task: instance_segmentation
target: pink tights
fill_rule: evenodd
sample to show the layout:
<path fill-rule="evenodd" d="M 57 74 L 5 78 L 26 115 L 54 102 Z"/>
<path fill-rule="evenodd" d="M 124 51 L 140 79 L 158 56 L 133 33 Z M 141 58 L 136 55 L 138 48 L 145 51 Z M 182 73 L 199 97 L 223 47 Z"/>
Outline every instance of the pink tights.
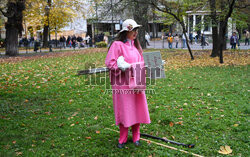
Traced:
<path fill-rule="evenodd" d="M 128 127 L 124 127 L 121 123 L 119 126 L 120 130 L 120 137 L 119 142 L 120 144 L 125 143 L 127 142 L 128 132 Z M 134 125 L 133 124 L 132 128 L 133 142 L 135 142 L 139 140 L 140 138 L 140 123 L 138 123 Z"/>

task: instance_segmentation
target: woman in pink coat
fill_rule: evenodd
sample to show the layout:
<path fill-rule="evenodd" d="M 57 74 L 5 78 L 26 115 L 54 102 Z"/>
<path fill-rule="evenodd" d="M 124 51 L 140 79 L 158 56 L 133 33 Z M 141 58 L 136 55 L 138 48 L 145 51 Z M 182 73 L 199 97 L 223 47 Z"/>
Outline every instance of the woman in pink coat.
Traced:
<path fill-rule="evenodd" d="M 132 126 L 133 141 L 136 146 L 140 145 L 139 141 L 140 137 L 140 123 L 150 123 L 150 119 L 149 115 L 147 102 L 145 92 L 145 73 L 144 60 L 142 54 L 142 49 L 139 42 L 137 38 L 139 25 L 132 19 L 128 19 L 123 22 L 122 29 L 118 34 L 115 40 L 111 45 L 108 52 L 105 62 L 110 71 L 110 79 L 113 92 L 113 104 L 114 108 L 115 118 L 116 125 L 119 125 L 120 131 L 120 136 L 118 146 L 118 148 L 123 148 L 127 141 L 128 133 L 128 128 Z"/>

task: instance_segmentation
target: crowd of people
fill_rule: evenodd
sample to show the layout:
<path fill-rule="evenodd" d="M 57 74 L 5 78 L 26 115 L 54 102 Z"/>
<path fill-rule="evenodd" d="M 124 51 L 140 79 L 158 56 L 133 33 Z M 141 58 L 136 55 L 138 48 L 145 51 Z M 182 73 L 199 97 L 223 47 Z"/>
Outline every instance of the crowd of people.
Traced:
<path fill-rule="evenodd" d="M 179 45 L 181 48 L 185 48 L 187 47 L 187 43 L 186 39 L 187 36 L 188 39 L 190 44 L 193 44 L 193 41 L 195 41 L 195 44 L 198 44 L 199 41 L 201 46 L 205 46 L 209 45 L 209 43 L 207 38 L 204 33 L 197 32 L 195 36 L 193 38 L 193 34 L 191 31 L 188 35 L 186 32 L 186 37 L 184 33 L 182 34 L 178 34 L 172 35 L 172 33 L 168 33 L 167 35 L 163 35 L 162 37 L 163 41 L 165 38 L 168 44 L 169 49 L 170 49 L 174 48 L 172 47 L 179 48 Z M 175 42 L 175 46 L 173 45 Z"/>
<path fill-rule="evenodd" d="M 170 49 L 175 48 L 179 48 L 180 45 L 180 48 L 185 48 L 187 47 L 187 43 L 186 39 L 185 34 L 178 34 L 172 35 L 172 33 L 168 33 L 167 35 L 163 35 L 162 38 L 162 40 L 166 40 L 168 44 L 168 48 Z M 200 46 L 204 47 L 209 45 L 208 38 L 205 34 L 198 32 L 195 33 L 195 37 L 191 31 L 188 35 L 186 32 L 186 35 L 190 44 L 192 45 L 193 43 L 197 45 L 200 44 Z M 230 37 L 230 41 L 231 49 L 236 49 L 240 44 L 241 37 L 239 33 L 233 32 L 232 36 Z M 245 30 L 243 34 L 245 39 L 245 45 L 249 45 L 249 39 L 250 35 L 249 31 Z M 145 36 L 146 40 L 147 44 L 148 42 L 148 40 L 146 39 L 151 38 Z M 175 46 L 174 44 L 175 42 Z M 149 47 L 149 44 L 148 45 Z"/>

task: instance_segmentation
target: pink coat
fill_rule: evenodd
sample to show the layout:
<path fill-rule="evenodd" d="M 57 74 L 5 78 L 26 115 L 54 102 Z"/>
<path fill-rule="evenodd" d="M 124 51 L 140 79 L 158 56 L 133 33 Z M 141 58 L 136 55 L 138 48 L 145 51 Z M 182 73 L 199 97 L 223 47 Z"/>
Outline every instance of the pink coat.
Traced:
<path fill-rule="evenodd" d="M 147 101 L 145 91 L 142 91 L 138 93 L 126 93 L 126 91 L 132 91 L 129 85 L 129 80 L 131 72 L 135 71 L 130 69 L 124 72 L 121 71 L 117 66 L 117 58 L 122 55 L 128 63 L 132 64 L 132 67 L 135 67 L 136 63 L 140 65 L 140 66 L 144 66 L 144 60 L 142 55 L 137 49 L 134 45 L 134 41 L 132 41 L 132 47 L 129 42 L 115 41 L 111 46 L 108 52 L 105 62 L 106 66 L 110 69 L 110 78 L 112 87 L 113 91 L 113 102 L 115 117 L 116 125 L 122 124 L 126 127 L 129 127 L 137 123 L 150 123 L 150 119 L 148 109 Z M 121 93 L 116 93 L 116 91 L 119 92 Z M 141 75 L 136 75 L 137 77 Z"/>

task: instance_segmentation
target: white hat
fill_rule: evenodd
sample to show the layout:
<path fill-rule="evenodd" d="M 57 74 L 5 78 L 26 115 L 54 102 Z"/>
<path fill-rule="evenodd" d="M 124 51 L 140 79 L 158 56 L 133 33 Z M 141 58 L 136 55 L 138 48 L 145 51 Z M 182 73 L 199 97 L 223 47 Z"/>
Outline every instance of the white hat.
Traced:
<path fill-rule="evenodd" d="M 119 33 L 123 32 L 124 31 L 131 31 L 136 28 L 141 27 L 141 25 L 139 25 L 132 19 L 128 19 L 124 21 L 122 25 L 122 29 Z"/>

